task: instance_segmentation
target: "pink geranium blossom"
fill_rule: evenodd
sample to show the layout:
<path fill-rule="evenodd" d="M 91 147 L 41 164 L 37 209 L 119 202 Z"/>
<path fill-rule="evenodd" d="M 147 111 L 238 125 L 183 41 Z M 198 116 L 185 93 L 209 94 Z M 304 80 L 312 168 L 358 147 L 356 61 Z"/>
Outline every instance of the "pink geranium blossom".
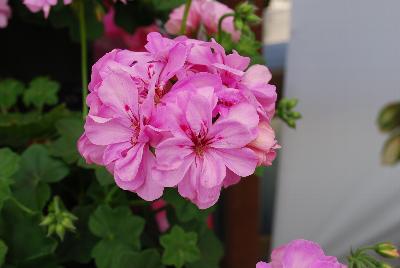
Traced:
<path fill-rule="evenodd" d="M 12 16 L 10 15 L 12 14 L 11 9 L 8 4 L 8 0 L 0 0 L 0 28 L 4 28 L 7 27 L 8 23 L 8 19 Z"/>
<path fill-rule="evenodd" d="M 219 20 L 223 15 L 235 12 L 225 5 L 215 0 L 193 0 L 190 8 L 186 25 L 186 34 L 193 36 L 200 27 L 201 24 L 205 29 L 208 35 L 212 35 L 217 33 Z M 172 11 L 165 26 L 168 32 L 175 35 L 179 34 L 185 6 L 182 5 Z M 230 33 L 233 39 L 237 41 L 240 37 L 240 32 L 235 29 L 232 16 L 227 18 L 222 21 L 222 28 L 225 32 Z"/>
<path fill-rule="evenodd" d="M 177 187 L 180 194 L 203 209 L 212 206 L 218 200 L 221 190 L 239 182 L 241 178 L 253 173 L 257 165 L 270 165 L 276 155 L 275 149 L 279 148 L 270 121 L 274 113 L 276 97 L 275 87 L 269 84 L 270 74 L 267 68 L 259 65 L 248 68 L 250 60 L 234 52 L 228 55 L 223 48 L 214 41 L 210 42 L 189 39 L 183 36 L 172 39 L 164 37 L 159 33 L 154 32 L 147 35 L 147 43 L 143 52 L 136 52 L 116 49 L 106 54 L 93 65 L 88 97 L 86 101 L 90 109 L 85 124 L 85 130 L 78 143 L 78 149 L 87 162 L 105 166 L 114 176 L 116 184 L 123 189 L 134 192 L 146 200 L 155 200 L 161 196 L 164 187 Z"/>
<path fill-rule="evenodd" d="M 57 5 L 58 0 L 24 0 L 23 4 L 24 3 L 27 6 L 30 11 L 34 13 L 38 12 L 42 10 L 44 13 L 45 18 L 47 18 L 50 12 L 51 7 Z M 67 5 L 72 3 L 72 0 L 63 0 L 64 4 Z"/>
<path fill-rule="evenodd" d="M 290 268 L 345 268 L 346 266 L 338 262 L 337 258 L 332 256 L 326 256 L 323 251 L 319 245 L 313 242 L 305 240 L 295 240 L 276 249 L 272 252 L 271 263 L 258 262 L 256 268 L 283 268 L 281 267 Z"/>

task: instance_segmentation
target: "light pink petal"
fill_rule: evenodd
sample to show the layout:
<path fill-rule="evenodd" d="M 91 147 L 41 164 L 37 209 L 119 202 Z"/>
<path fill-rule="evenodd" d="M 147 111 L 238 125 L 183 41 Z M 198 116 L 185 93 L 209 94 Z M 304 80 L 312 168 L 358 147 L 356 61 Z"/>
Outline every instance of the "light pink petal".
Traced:
<path fill-rule="evenodd" d="M 220 120 L 215 123 L 210 130 L 208 134 L 209 140 L 210 138 L 212 142 L 210 146 L 214 148 L 240 148 L 245 146 L 252 141 L 255 137 L 249 130 L 246 126 L 239 122 L 231 120 Z"/>
<path fill-rule="evenodd" d="M 239 183 L 241 179 L 241 177 L 236 174 L 229 169 L 227 167 L 226 172 L 226 176 L 223 181 L 223 185 L 225 189 L 226 188 L 235 184 Z"/>
<path fill-rule="evenodd" d="M 215 151 L 220 157 L 224 162 L 225 165 L 233 172 L 238 175 L 242 177 L 248 176 L 254 173 L 258 161 L 258 157 L 254 153 L 253 151 L 247 148 L 243 148 L 239 149 L 219 149 Z"/>
<path fill-rule="evenodd" d="M 305 240 L 295 240 L 287 245 L 283 255 L 282 261 L 283 267 L 309 268 L 315 261 L 324 256 L 324 252 L 319 245 L 313 242 Z"/>
<path fill-rule="evenodd" d="M 202 132 L 208 129 L 211 125 L 212 121 L 212 109 L 208 100 L 201 96 L 193 95 L 187 104 L 186 115 L 186 119 L 188 123 L 190 128 L 195 134 L 199 134 L 201 130 Z"/>
<path fill-rule="evenodd" d="M 129 122 L 121 118 L 115 119 L 110 120 L 104 123 L 99 123 L 95 122 L 92 118 L 88 117 L 85 124 L 85 131 L 87 136 L 92 143 L 98 145 L 106 145 L 123 142 L 130 141 L 132 137 L 132 130 L 129 126 Z"/>
<path fill-rule="evenodd" d="M 273 267 L 269 264 L 264 262 L 259 262 L 256 264 L 256 268 L 271 268 Z"/>
<path fill-rule="evenodd" d="M 189 139 L 185 138 L 170 138 L 165 140 L 158 145 L 156 149 L 157 163 L 163 169 L 174 169 L 178 168 L 181 164 L 184 158 L 193 153 L 193 148 L 192 150 L 193 143 Z"/>
<path fill-rule="evenodd" d="M 252 129 L 256 129 L 259 122 L 259 117 L 255 108 L 251 105 L 247 103 L 239 103 L 239 104 L 232 106 L 227 117 L 223 119 L 225 119 L 234 120 L 240 122 L 245 125 L 251 130 Z"/>
<path fill-rule="evenodd" d="M 79 138 L 77 145 L 79 153 L 83 156 L 88 164 L 92 164 L 94 163 L 99 165 L 103 165 L 103 157 L 104 151 L 106 147 L 104 146 L 95 145 L 92 143 L 90 141 L 87 137 L 85 133 Z"/>
<path fill-rule="evenodd" d="M 188 171 L 194 160 L 194 157 L 189 156 L 184 159 L 181 162 L 180 166 L 174 169 L 164 170 L 156 168 L 153 169 L 151 177 L 161 185 L 167 187 L 174 187 L 180 183 Z"/>
<path fill-rule="evenodd" d="M 218 156 L 218 155 L 214 153 L 212 149 L 209 149 L 203 156 L 203 161 L 202 170 L 200 176 L 200 185 L 206 188 L 211 188 L 221 184 L 226 174 L 226 168 L 222 160 Z"/>
<path fill-rule="evenodd" d="M 112 74 L 107 77 L 99 88 L 98 93 L 100 100 L 106 105 L 112 107 L 115 111 L 128 116 L 138 116 L 138 91 L 135 84 L 131 78 L 126 74 Z"/>
<path fill-rule="evenodd" d="M 112 162 L 124 157 L 123 155 L 126 155 L 127 152 L 132 146 L 131 142 L 123 142 L 121 143 L 111 144 L 107 146 L 104 152 L 103 161 L 104 165 L 108 165 Z"/>
<path fill-rule="evenodd" d="M 250 88 L 254 86 L 257 86 L 261 84 L 265 84 L 269 82 L 271 80 L 272 76 L 271 72 L 269 70 L 266 66 L 258 64 L 255 64 L 248 68 L 245 73 L 242 79 L 242 83 L 249 87 Z"/>
<path fill-rule="evenodd" d="M 122 158 L 116 160 L 114 169 L 114 173 L 121 181 L 126 182 L 130 182 L 134 183 L 137 175 L 142 175 L 146 172 L 138 172 L 140 166 L 142 162 L 143 151 L 144 145 L 142 144 L 138 144 L 127 151 L 126 155 Z M 139 186 L 143 183 L 141 183 L 136 186 Z"/>
<path fill-rule="evenodd" d="M 168 60 L 160 76 L 160 80 L 165 82 L 174 76 L 184 65 L 189 51 L 187 47 L 182 43 L 178 43 L 171 49 L 168 56 Z"/>
<path fill-rule="evenodd" d="M 225 64 L 235 69 L 241 70 L 242 72 L 245 68 L 246 69 L 250 62 L 250 58 L 239 55 L 236 51 L 233 51 L 233 53 L 226 56 L 225 59 Z"/>
<path fill-rule="evenodd" d="M 220 195 L 221 187 L 220 185 L 211 188 L 207 188 L 200 185 L 198 185 L 197 193 L 197 197 L 193 202 L 201 209 L 206 209 L 214 205 L 218 200 Z"/>
<path fill-rule="evenodd" d="M 136 193 L 143 199 L 147 201 L 152 201 L 157 199 L 161 197 L 163 193 L 164 187 L 162 186 L 156 181 L 152 178 L 152 171 L 155 166 L 155 159 L 153 155 L 149 150 L 147 146 L 146 146 L 144 150 L 146 151 L 143 153 L 143 169 L 139 172 L 142 172 L 146 174 L 146 178 L 141 186 L 137 189 L 136 188 Z"/>

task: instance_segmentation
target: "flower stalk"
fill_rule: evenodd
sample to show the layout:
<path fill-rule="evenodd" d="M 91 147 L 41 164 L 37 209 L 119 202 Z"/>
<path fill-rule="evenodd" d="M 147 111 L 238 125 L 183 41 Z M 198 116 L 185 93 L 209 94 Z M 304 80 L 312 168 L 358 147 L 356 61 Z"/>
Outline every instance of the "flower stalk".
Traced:
<path fill-rule="evenodd" d="M 186 2 L 183 16 L 181 25 L 180 34 L 183 35 L 185 34 L 186 30 L 186 28 L 187 20 L 190 8 L 192 1 L 193 0 L 186 0 Z"/>
<path fill-rule="evenodd" d="M 234 17 L 235 15 L 235 13 L 227 13 L 220 17 L 220 19 L 218 21 L 218 26 L 217 30 L 218 28 L 217 35 L 217 42 L 221 42 L 222 36 L 222 26 L 223 20 L 229 17 Z"/>
<path fill-rule="evenodd" d="M 85 5 L 83 0 L 82 0 L 80 1 L 79 2 L 78 10 L 79 24 L 80 33 L 81 53 L 81 69 L 82 91 L 82 114 L 83 118 L 85 118 L 88 112 L 88 108 L 86 104 L 87 90 L 88 81 L 87 64 L 87 30 L 85 14 Z"/>

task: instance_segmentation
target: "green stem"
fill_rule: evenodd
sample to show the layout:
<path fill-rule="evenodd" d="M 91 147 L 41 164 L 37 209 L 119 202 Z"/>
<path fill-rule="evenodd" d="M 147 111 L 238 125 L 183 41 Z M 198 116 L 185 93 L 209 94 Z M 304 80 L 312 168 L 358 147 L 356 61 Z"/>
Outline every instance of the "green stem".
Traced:
<path fill-rule="evenodd" d="M 115 186 L 113 186 L 113 187 L 107 194 L 105 198 L 105 201 L 103 201 L 107 204 L 110 204 L 115 193 L 117 192 L 118 188 Z"/>
<path fill-rule="evenodd" d="M 11 201 L 13 201 L 15 205 L 23 211 L 31 215 L 34 215 L 38 213 L 34 211 L 27 207 L 21 203 L 16 199 L 13 197 L 12 196 Z"/>
<path fill-rule="evenodd" d="M 87 61 L 87 31 L 85 13 L 85 7 L 84 0 L 80 0 L 82 1 L 79 1 L 79 24 L 80 32 L 81 54 L 81 69 L 82 91 L 82 115 L 85 120 L 85 118 L 88 112 L 88 108 L 86 104 L 87 90 L 88 81 L 87 66 L 88 68 Z"/>
<path fill-rule="evenodd" d="M 223 20 L 229 17 L 234 16 L 235 16 L 235 13 L 227 13 L 220 17 L 220 18 L 218 22 L 218 27 L 217 38 L 217 42 L 221 42 L 222 36 L 222 24 Z"/>
<path fill-rule="evenodd" d="M 186 28 L 187 20 L 190 8 L 192 0 L 186 0 L 186 2 L 183 16 L 181 24 L 180 35 L 184 35 L 186 31 Z"/>

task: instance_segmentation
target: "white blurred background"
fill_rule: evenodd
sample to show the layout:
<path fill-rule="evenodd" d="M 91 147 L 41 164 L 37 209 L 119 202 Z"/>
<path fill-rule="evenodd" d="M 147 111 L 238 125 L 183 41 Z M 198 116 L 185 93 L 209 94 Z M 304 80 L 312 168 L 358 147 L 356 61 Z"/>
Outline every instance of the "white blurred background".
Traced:
<path fill-rule="evenodd" d="M 270 170 L 263 182 L 264 203 L 270 201 L 266 195 L 275 192 L 273 226 L 273 248 L 298 237 L 313 240 L 322 245 L 328 254 L 342 256 L 348 254 L 351 247 L 387 240 L 400 243 L 400 165 L 393 167 L 381 166 L 380 154 L 386 135 L 380 133 L 376 125 L 377 114 L 385 104 L 400 98 L 400 0 L 375 1 L 371 0 L 294 0 L 273 0 L 264 18 L 264 50 L 268 65 L 276 72 L 284 72 L 284 96 L 299 98 L 299 109 L 303 116 L 295 131 L 280 125 L 279 141 L 283 147 L 279 153 L 276 187 Z M 264 213 L 271 213 L 266 206 Z"/>

